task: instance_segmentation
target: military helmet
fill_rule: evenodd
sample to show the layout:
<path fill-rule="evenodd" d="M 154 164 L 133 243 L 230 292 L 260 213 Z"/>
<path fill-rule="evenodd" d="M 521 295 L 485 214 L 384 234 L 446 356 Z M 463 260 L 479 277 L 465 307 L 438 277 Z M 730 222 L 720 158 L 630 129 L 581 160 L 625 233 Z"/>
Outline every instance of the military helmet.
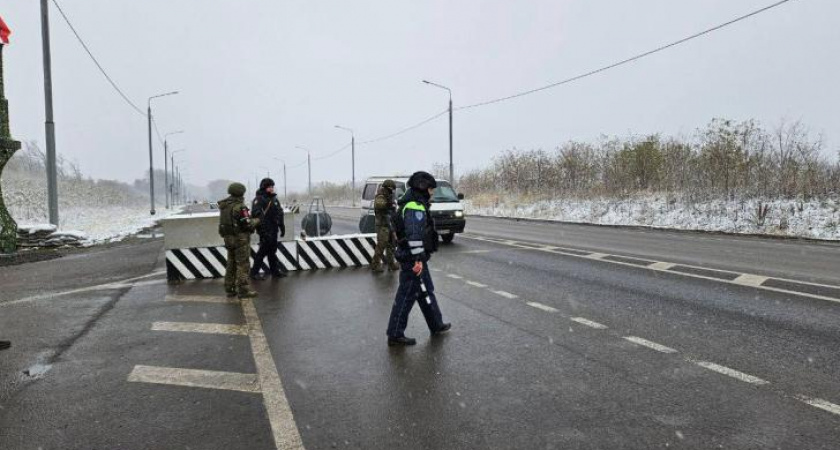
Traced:
<path fill-rule="evenodd" d="M 410 188 L 415 189 L 421 191 L 426 191 L 431 188 L 437 188 L 437 183 L 435 179 L 432 175 L 427 172 L 422 171 L 418 171 L 411 175 L 407 183 Z"/>
<path fill-rule="evenodd" d="M 393 180 L 389 179 L 387 180 L 386 180 L 382 183 L 382 187 L 392 190 L 395 190 L 396 188 L 396 184 Z"/>
<path fill-rule="evenodd" d="M 247 189 L 242 183 L 234 182 L 229 185 L 228 189 L 228 193 L 233 196 L 240 197 L 244 196 Z"/>

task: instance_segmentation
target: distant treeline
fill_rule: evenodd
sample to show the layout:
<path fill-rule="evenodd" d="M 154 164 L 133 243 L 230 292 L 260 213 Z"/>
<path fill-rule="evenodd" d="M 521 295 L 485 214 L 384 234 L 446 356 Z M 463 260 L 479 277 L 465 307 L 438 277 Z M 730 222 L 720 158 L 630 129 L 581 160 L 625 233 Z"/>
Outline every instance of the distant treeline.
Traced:
<path fill-rule="evenodd" d="M 490 194 L 514 194 L 540 198 L 554 198 L 568 196 L 583 198 L 597 196 L 621 197 L 648 192 L 660 192 L 684 195 L 697 200 L 715 198 L 796 198 L 804 200 L 837 195 L 840 191 L 840 164 L 837 157 L 826 157 L 822 137 L 812 136 L 800 122 L 784 123 L 768 131 L 755 121 L 736 121 L 715 119 L 690 138 L 664 137 L 658 134 L 640 137 L 602 139 L 596 143 L 570 141 L 552 151 L 536 150 L 510 150 L 495 158 L 489 167 L 464 174 L 460 179 L 459 190 L 469 195 Z"/>

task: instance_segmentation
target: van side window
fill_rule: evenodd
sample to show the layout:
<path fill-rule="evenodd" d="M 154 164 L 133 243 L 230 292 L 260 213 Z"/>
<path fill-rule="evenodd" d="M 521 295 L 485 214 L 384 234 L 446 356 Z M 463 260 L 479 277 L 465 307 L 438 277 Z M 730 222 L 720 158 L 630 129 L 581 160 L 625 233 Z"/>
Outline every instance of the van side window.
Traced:
<path fill-rule="evenodd" d="M 374 183 L 370 183 L 365 186 L 363 193 L 363 200 L 373 200 L 375 197 L 378 185 Z"/>

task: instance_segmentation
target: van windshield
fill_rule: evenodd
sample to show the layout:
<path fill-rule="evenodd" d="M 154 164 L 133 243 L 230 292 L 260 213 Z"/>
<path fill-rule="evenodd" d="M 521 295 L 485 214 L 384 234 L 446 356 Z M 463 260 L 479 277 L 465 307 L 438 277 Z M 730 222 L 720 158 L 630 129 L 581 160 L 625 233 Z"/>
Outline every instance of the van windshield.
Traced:
<path fill-rule="evenodd" d="M 432 202 L 439 203 L 446 203 L 459 202 L 456 192 L 448 182 L 438 182 L 433 196 L 431 199 Z"/>

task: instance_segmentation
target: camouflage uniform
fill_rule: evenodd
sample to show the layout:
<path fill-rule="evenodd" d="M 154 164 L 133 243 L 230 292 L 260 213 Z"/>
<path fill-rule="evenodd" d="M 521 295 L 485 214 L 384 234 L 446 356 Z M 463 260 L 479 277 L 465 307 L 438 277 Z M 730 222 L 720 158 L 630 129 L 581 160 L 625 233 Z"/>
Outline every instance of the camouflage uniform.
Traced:
<path fill-rule="evenodd" d="M 393 180 L 386 180 L 382 184 L 377 193 L 374 200 L 375 226 L 377 237 L 377 243 L 371 266 L 372 270 L 378 272 L 384 270 L 382 267 L 383 257 L 390 270 L 399 270 L 400 266 L 395 260 L 394 255 L 394 243 L 391 236 L 390 215 L 395 211 L 396 207 L 394 199 L 394 192 L 396 185 Z"/>
<path fill-rule="evenodd" d="M 227 262 L 225 278 L 225 290 L 230 298 L 237 295 L 241 298 L 252 297 L 256 296 L 256 292 L 251 289 L 249 278 L 250 236 L 259 224 L 259 219 L 252 219 L 245 203 L 244 196 L 246 189 L 241 183 L 232 183 L 227 190 L 231 197 L 219 201 L 220 217 L 219 233 L 224 239 L 225 247 L 227 251 Z"/>

